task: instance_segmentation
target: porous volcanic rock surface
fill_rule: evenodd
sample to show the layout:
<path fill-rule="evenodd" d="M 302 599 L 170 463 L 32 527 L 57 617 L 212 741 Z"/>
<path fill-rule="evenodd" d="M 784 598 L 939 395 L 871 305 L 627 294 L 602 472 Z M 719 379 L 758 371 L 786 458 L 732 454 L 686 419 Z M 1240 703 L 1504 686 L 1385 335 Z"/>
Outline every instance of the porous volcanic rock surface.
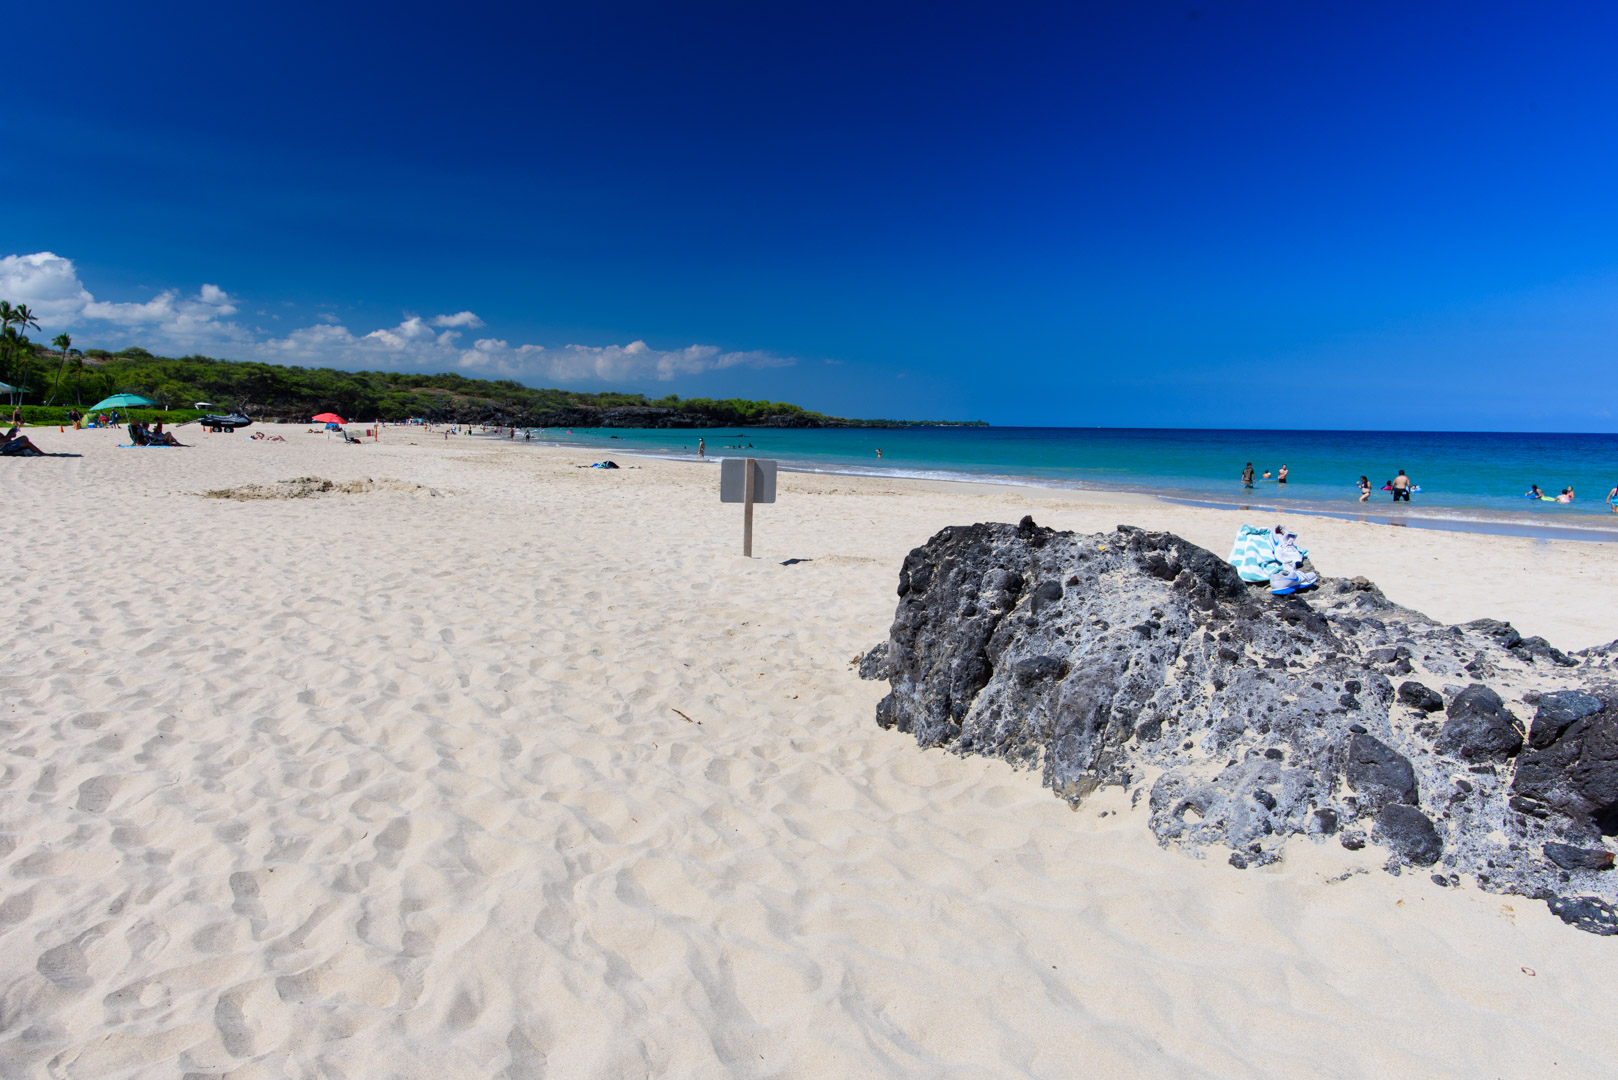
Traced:
<path fill-rule="evenodd" d="M 1273 863 L 1294 836 L 1355 849 L 1383 844 L 1390 873 L 1416 868 L 1447 888 L 1468 875 L 1482 888 L 1543 898 L 1565 921 L 1597 934 L 1618 934 L 1618 873 L 1612 872 L 1618 810 L 1618 643 L 1568 655 L 1495 619 L 1451 627 L 1391 602 L 1369 580 L 1322 578 L 1316 590 L 1285 598 L 1244 582 L 1223 559 L 1175 535 L 1121 526 L 1113 533 L 1082 535 L 1039 527 L 1028 517 L 1020 523 L 948 527 L 905 557 L 890 636 L 861 659 L 861 676 L 888 679 L 892 690 L 877 706 L 879 724 L 913 734 L 921 746 L 994 756 L 1043 773 L 1044 784 L 1074 805 L 1102 785 L 1122 785 L 1149 799 L 1150 824 L 1161 844 L 1220 850 L 1239 869 Z"/>

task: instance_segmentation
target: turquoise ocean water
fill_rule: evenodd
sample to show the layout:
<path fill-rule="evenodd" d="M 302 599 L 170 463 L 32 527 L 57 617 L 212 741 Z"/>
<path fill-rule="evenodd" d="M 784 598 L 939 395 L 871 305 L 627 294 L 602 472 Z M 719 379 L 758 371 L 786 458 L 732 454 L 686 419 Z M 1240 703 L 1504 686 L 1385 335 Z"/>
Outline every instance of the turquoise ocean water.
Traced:
<path fill-rule="evenodd" d="M 535 430 L 535 441 L 627 453 L 694 458 L 698 437 L 705 439 L 709 458 L 738 455 L 777 459 L 783 469 L 1136 491 L 1196 501 L 1355 515 L 1394 516 L 1390 495 L 1379 489 L 1402 467 L 1421 489 L 1409 507 L 1398 505 L 1397 518 L 1499 531 L 1561 536 L 1568 530 L 1618 533 L 1618 519 L 1604 502 L 1618 480 L 1618 434 L 1566 434 L 1029 428 L 994 428 L 611 430 Z M 1249 460 L 1257 473 L 1289 465 L 1289 484 L 1261 481 L 1244 491 L 1238 478 Z M 1533 482 L 1552 495 L 1571 485 L 1577 497 L 1572 504 L 1534 502 L 1521 497 Z M 1373 482 L 1371 503 L 1359 504 L 1355 484 L 1362 473 Z"/>

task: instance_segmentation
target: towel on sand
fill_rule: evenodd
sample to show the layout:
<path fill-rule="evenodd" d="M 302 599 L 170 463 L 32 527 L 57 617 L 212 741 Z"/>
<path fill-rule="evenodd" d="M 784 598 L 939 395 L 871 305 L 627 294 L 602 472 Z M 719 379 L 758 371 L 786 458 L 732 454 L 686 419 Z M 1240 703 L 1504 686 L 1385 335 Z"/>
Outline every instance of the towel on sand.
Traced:
<path fill-rule="evenodd" d="M 1251 582 L 1268 582 L 1284 569 L 1291 570 L 1292 566 L 1283 566 L 1274 530 L 1243 524 L 1238 532 L 1229 561 L 1238 571 L 1243 580 Z M 1279 542 L 1290 549 L 1285 554 L 1300 561 L 1308 555 L 1307 549 L 1295 548 L 1295 537 L 1288 539 L 1290 535 L 1283 532 Z"/>

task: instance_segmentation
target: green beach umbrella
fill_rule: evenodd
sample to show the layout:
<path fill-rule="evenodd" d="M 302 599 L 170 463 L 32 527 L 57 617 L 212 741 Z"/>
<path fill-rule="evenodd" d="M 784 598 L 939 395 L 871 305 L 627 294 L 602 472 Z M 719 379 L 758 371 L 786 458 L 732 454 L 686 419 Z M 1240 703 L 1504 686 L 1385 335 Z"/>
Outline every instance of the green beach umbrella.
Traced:
<path fill-rule="evenodd" d="M 112 395 L 89 407 L 90 413 L 105 409 L 155 406 L 155 403 L 143 397 L 133 394 L 121 393 Z"/>

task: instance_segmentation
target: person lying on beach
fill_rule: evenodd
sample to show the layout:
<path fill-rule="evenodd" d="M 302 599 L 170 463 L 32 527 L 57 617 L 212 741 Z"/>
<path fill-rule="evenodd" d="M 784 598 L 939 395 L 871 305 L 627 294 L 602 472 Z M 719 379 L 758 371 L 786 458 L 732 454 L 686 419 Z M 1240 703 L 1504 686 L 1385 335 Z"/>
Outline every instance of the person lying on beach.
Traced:
<path fill-rule="evenodd" d="M 19 425 L 14 422 L 13 425 L 0 442 L 0 456 L 45 456 L 44 452 L 37 447 L 26 435 L 19 434 Z"/>
<path fill-rule="evenodd" d="M 253 440 L 279 442 L 284 442 L 288 441 L 282 436 L 278 435 L 269 435 L 263 432 L 258 432 L 249 437 Z"/>
<path fill-rule="evenodd" d="M 1358 484 L 1359 496 L 1359 502 L 1368 502 L 1372 492 L 1371 486 L 1367 476 L 1363 475 L 1359 478 Z"/>

